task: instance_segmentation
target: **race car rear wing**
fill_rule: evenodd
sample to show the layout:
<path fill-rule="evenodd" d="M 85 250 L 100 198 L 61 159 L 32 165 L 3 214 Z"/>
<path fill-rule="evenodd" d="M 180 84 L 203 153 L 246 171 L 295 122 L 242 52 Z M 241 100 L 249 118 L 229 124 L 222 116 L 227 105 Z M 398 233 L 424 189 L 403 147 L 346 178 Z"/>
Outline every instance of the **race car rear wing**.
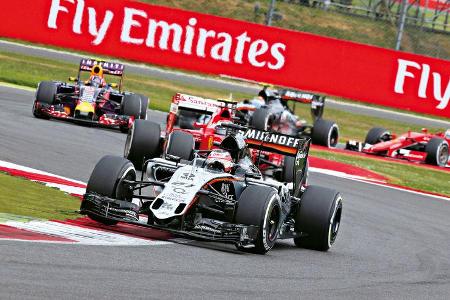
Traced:
<path fill-rule="evenodd" d="M 259 93 L 258 95 L 264 98 L 265 101 L 272 99 L 278 98 L 285 101 L 293 101 L 293 110 L 295 113 L 296 103 L 311 104 L 311 114 L 314 121 L 322 117 L 324 109 L 326 97 L 321 95 L 308 93 L 300 91 L 285 89 L 277 90 L 269 89 L 268 87 L 264 87 Z"/>
<path fill-rule="evenodd" d="M 93 67 L 96 65 L 100 65 L 101 66 L 103 70 L 103 74 L 117 76 L 123 76 L 124 71 L 125 67 L 123 64 L 93 59 L 81 59 L 80 64 L 79 71 L 82 72 L 82 71 L 87 72 L 91 72 Z"/>
<path fill-rule="evenodd" d="M 294 181 L 293 192 L 293 197 L 299 197 L 300 195 L 303 182 L 305 182 L 304 177 L 307 176 L 307 161 L 311 139 L 306 137 L 297 137 L 281 134 L 282 133 L 263 131 L 252 128 L 248 128 L 244 133 L 245 140 L 249 148 L 257 149 L 264 151 L 273 152 L 289 156 L 295 157 L 294 169 L 292 169 Z"/>
<path fill-rule="evenodd" d="M 214 111 L 218 108 L 222 108 L 226 107 L 232 109 L 234 109 L 237 103 L 237 102 L 231 100 L 211 99 L 203 98 L 198 96 L 194 96 L 185 94 L 178 93 L 173 96 L 172 103 L 173 106 L 188 108 L 195 110 L 206 111 Z"/>

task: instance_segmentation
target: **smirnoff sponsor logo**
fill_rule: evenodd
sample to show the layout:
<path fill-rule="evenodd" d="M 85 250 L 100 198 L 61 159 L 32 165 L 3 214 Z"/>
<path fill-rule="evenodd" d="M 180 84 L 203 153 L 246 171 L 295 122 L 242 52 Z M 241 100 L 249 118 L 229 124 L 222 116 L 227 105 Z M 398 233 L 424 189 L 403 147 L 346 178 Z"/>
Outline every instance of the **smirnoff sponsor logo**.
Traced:
<path fill-rule="evenodd" d="M 120 36 L 113 37 L 125 44 L 131 44 L 167 51 L 203 58 L 211 58 L 217 61 L 238 64 L 244 64 L 248 63 L 254 67 L 275 70 L 282 69 L 285 64 L 286 43 L 278 42 L 269 42 L 262 38 L 249 35 L 247 31 L 232 34 L 221 29 L 205 28 L 201 21 L 194 17 L 189 18 L 180 23 L 153 18 L 151 9 L 138 9 L 131 7 L 123 7 L 123 18 L 119 17 L 110 9 L 98 8 L 86 5 L 87 0 L 52 0 L 47 22 L 47 28 L 58 30 L 58 26 L 64 22 L 72 22 L 72 31 L 76 34 L 82 35 L 87 22 L 88 34 L 92 36 L 92 44 L 98 46 L 102 44 L 107 36 L 112 34 L 112 24 L 120 21 Z M 115 5 L 112 0 L 111 5 Z"/>
<path fill-rule="evenodd" d="M 272 132 L 263 131 L 251 128 L 246 131 L 240 133 L 247 139 L 251 139 L 265 142 L 284 146 L 292 148 L 297 148 L 298 144 L 299 144 L 300 138 L 285 135 Z"/>
<path fill-rule="evenodd" d="M 395 93 L 401 94 L 405 94 L 404 89 L 405 85 L 418 84 L 417 95 L 419 98 L 428 99 L 432 96 L 438 103 L 435 108 L 442 110 L 445 109 L 448 105 L 450 97 L 450 76 L 432 71 L 430 65 L 424 63 L 420 64 L 416 62 L 402 59 L 398 59 L 398 65 L 394 89 Z M 427 94 L 427 88 L 432 87 L 432 93 Z"/>

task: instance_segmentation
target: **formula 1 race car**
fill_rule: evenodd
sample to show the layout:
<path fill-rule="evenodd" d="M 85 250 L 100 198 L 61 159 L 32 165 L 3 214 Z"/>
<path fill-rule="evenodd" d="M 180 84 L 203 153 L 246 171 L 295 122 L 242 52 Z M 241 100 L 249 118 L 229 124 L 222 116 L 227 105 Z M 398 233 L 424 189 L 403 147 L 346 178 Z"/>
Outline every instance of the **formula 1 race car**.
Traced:
<path fill-rule="evenodd" d="M 89 124 L 93 124 L 105 127 L 114 127 L 118 128 L 123 132 L 127 132 L 136 119 L 146 119 L 146 114 L 149 101 L 145 96 L 128 92 L 122 92 L 123 75 L 125 66 L 123 64 L 101 61 L 97 61 L 93 59 L 81 59 L 78 74 L 76 78 L 72 77 L 68 78 L 75 83 L 72 84 L 56 81 L 46 81 L 40 82 L 37 89 L 32 111 L 34 116 L 38 118 L 48 119 L 53 118 L 58 119 L 69 120 L 80 123 Z M 104 77 L 106 75 L 121 77 L 118 85 L 115 83 L 107 84 Z M 81 78 L 82 72 L 90 72 L 90 77 L 85 82 Z M 113 89 L 118 87 L 118 91 Z"/>
<path fill-rule="evenodd" d="M 136 171 L 132 163 L 124 157 L 105 156 L 96 165 L 90 177 L 80 210 L 84 214 L 96 221 L 109 225 L 124 222 L 165 230 L 181 236 L 210 241 L 232 243 L 236 245 L 239 250 L 262 254 L 270 250 L 278 239 L 293 239 L 298 247 L 327 251 L 334 243 L 339 230 L 342 212 L 342 196 L 334 190 L 317 186 L 304 186 L 310 139 L 298 137 L 291 141 L 290 146 L 281 141 L 292 138 L 282 134 L 263 131 L 245 132 L 245 128 L 238 125 L 230 125 L 235 126 L 236 131 L 223 139 L 218 149 L 210 150 L 194 150 L 195 144 L 193 136 L 186 132 L 178 131 L 171 134 L 167 140 L 168 146 L 164 158 L 152 158 L 143 162 L 141 179 L 137 179 Z M 247 147 L 268 151 L 273 150 L 295 158 L 295 165 L 291 171 L 295 179 L 291 187 L 274 181 L 264 181 L 256 165 L 252 163 Z M 177 149 L 173 144 L 183 144 L 185 150 L 189 149 L 190 160 L 185 160 L 172 151 Z M 245 144 L 242 130 L 247 137 L 249 144 Z"/>
<path fill-rule="evenodd" d="M 285 89 L 281 90 L 277 90 L 271 89 L 266 86 L 259 93 L 257 99 L 245 100 L 237 105 L 237 116 L 253 127 L 262 130 L 268 130 L 280 132 L 284 134 L 295 136 L 306 136 L 311 137 L 313 144 L 329 147 L 334 147 L 338 144 L 339 130 L 337 123 L 322 118 L 325 104 L 325 97 L 318 95 Z M 311 112 L 314 124 L 307 124 L 305 120 L 301 120 L 294 114 L 296 103 L 304 103 L 311 104 Z M 293 108 L 289 107 L 288 102 L 293 102 Z"/>
<path fill-rule="evenodd" d="M 170 110 L 167 118 L 166 129 L 161 133 L 159 124 L 148 121 L 136 121 L 129 133 L 125 148 L 125 157 L 133 162 L 134 166 L 139 170 L 142 165 L 142 161 L 146 158 L 160 156 L 164 151 L 164 141 L 171 133 L 179 131 L 190 133 L 195 138 L 195 149 L 204 150 L 210 150 L 217 146 L 224 139 L 228 132 L 226 125 L 239 120 L 235 115 L 237 102 L 226 100 L 219 100 L 207 99 L 195 96 L 180 94 L 176 94 L 172 99 Z M 266 177 L 269 176 L 281 182 L 293 182 L 293 177 L 290 171 L 293 167 L 295 158 L 277 153 L 251 150 L 251 155 L 254 161 L 258 160 L 260 169 Z M 175 146 L 180 149 L 180 156 L 185 157 L 182 144 Z M 289 140 L 294 140 L 291 136 Z"/>
<path fill-rule="evenodd" d="M 450 128 L 444 133 L 442 132 L 433 134 L 429 133 L 427 129 L 423 129 L 421 133 L 410 131 L 397 137 L 385 128 L 376 127 L 369 130 L 364 143 L 353 141 L 349 141 L 345 144 L 347 150 L 357 151 L 365 153 L 408 160 L 408 161 L 425 163 L 445 167 L 449 162 Z"/>

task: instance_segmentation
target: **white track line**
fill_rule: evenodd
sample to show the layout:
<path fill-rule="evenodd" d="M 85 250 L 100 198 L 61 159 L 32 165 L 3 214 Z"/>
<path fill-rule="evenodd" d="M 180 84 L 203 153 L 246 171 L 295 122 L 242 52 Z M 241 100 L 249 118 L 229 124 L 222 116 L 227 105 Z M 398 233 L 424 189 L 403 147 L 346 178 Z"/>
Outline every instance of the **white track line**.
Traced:
<path fill-rule="evenodd" d="M 5 225 L 23 230 L 27 230 L 44 234 L 61 237 L 78 242 L 78 243 L 86 245 L 99 245 L 118 246 L 127 245 L 125 246 L 160 245 L 171 244 L 170 242 L 164 241 L 144 239 L 116 233 L 88 228 L 51 221 L 36 221 L 24 222 L 8 221 L 3 224 Z"/>

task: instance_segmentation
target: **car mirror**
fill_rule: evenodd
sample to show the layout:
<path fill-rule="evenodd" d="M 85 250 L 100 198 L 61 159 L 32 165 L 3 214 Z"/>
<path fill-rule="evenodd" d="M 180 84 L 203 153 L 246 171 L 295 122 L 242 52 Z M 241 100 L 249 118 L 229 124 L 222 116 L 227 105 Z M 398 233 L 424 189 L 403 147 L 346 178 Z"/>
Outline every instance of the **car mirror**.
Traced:
<path fill-rule="evenodd" d="M 118 84 L 116 83 L 112 83 L 111 82 L 110 87 L 115 88 L 119 87 L 118 86 Z"/>
<path fill-rule="evenodd" d="M 72 82 L 76 82 L 77 80 L 77 78 L 75 77 L 69 77 L 68 80 Z"/>

